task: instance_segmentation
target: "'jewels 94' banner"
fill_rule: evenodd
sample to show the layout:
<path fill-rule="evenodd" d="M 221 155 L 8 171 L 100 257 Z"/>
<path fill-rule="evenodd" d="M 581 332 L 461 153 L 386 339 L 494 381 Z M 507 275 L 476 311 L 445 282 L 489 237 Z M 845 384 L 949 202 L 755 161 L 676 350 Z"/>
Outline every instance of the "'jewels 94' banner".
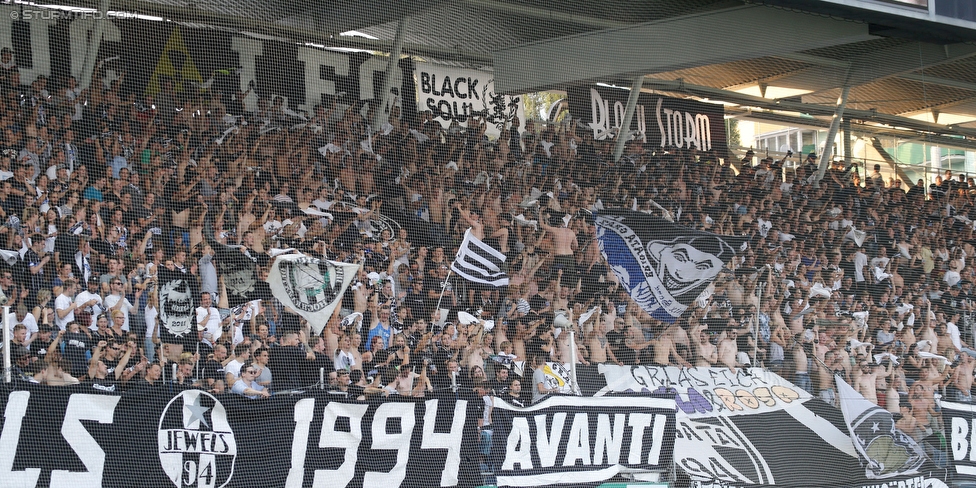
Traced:
<path fill-rule="evenodd" d="M 283 395 L 266 400 L 249 400 L 233 394 L 214 396 L 202 390 L 174 390 L 169 387 L 135 388 L 121 395 L 105 393 L 82 386 L 58 388 L 36 386 L 17 391 L 0 391 L 0 410 L 3 414 L 0 438 L 0 486 L 35 487 L 232 487 L 252 488 L 260 486 L 293 487 L 315 486 L 354 487 L 465 487 L 482 485 L 478 469 L 478 412 L 474 402 L 450 399 L 400 399 L 374 403 L 350 402 L 316 389 L 301 396 Z"/>
<path fill-rule="evenodd" d="M 552 398 L 527 408 L 514 407 L 497 399 L 493 411 L 493 458 L 500 469 L 496 469 L 498 486 L 526 487 L 533 486 L 596 484 L 610 479 L 622 472 L 639 473 L 663 472 L 671 468 L 674 441 L 675 409 L 674 400 L 647 396 L 630 396 L 591 398 L 567 396 Z"/>

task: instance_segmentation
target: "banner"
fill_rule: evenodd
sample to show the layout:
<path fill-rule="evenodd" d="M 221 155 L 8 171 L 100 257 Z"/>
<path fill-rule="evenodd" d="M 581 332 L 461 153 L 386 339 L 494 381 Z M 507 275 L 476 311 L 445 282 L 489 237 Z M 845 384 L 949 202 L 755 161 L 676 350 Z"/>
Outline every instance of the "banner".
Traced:
<path fill-rule="evenodd" d="M 224 279 L 224 284 L 226 288 L 228 304 L 231 307 L 236 307 L 254 300 L 269 299 L 271 295 L 268 285 L 258 279 L 257 266 L 266 266 L 268 259 L 267 254 L 249 250 L 243 246 L 230 246 L 219 243 L 210 234 L 206 235 L 207 241 L 214 250 L 214 260 L 219 273 Z"/>
<path fill-rule="evenodd" d="M 509 105 L 514 99 L 509 96 L 497 96 L 494 90 L 493 73 L 474 70 L 455 68 L 436 64 L 417 62 L 415 69 L 418 103 L 418 110 L 432 112 L 435 118 L 445 129 L 456 119 L 463 126 L 468 117 L 475 112 L 484 112 L 490 117 L 498 119 L 493 122 L 488 122 L 486 133 L 491 138 L 497 138 L 500 132 L 496 124 L 504 124 L 504 118 L 511 114 Z M 513 115 L 519 119 L 521 128 L 525 125 L 524 105 L 519 101 Z"/>
<path fill-rule="evenodd" d="M 953 402 L 943 400 L 940 404 L 949 451 L 951 455 L 951 471 L 953 480 L 958 483 L 976 483 L 976 405 Z"/>
<path fill-rule="evenodd" d="M 721 156 L 727 152 L 727 138 L 724 117 L 724 109 L 722 105 L 668 97 L 642 92 L 639 96 L 630 131 L 636 131 L 635 139 L 654 148 L 665 148 L 674 147 L 704 151 L 716 150 Z M 597 86 L 574 87 L 567 90 L 570 114 L 577 119 L 581 119 L 596 140 L 604 140 L 621 126 L 630 91 L 622 89 Z"/>
<path fill-rule="evenodd" d="M 232 34 L 205 28 L 191 28 L 167 22 L 158 22 L 120 17 L 103 21 L 84 16 L 65 15 L 61 10 L 50 10 L 48 16 L 37 15 L 28 22 L 20 18 L 23 10 L 15 5 L 1 5 L 0 10 L 0 32 L 7 32 L 7 47 L 28 46 L 32 49 L 18 49 L 14 57 L 25 85 L 42 75 L 54 80 L 70 76 L 80 77 L 86 58 L 87 39 L 93 35 L 96 23 L 101 26 L 102 38 L 98 52 L 99 60 L 112 59 L 104 64 L 104 76 L 92 82 L 106 86 L 123 75 L 122 93 L 156 94 L 162 76 L 183 79 L 173 87 L 176 93 L 195 93 L 202 84 L 224 94 L 224 103 L 236 116 L 240 110 L 255 111 L 259 98 L 281 97 L 285 108 L 312 113 L 315 105 L 328 102 L 335 96 L 345 107 L 361 100 L 372 101 L 380 98 L 389 58 L 360 52 L 347 53 L 272 40 Z M 401 99 L 404 117 L 412 117 L 415 110 L 414 66 L 412 60 L 401 60 L 394 74 L 393 93 Z M 246 92 L 252 79 L 256 89 L 241 101 L 229 98 L 237 91 Z"/>
<path fill-rule="evenodd" d="M 673 394 L 677 408 L 674 453 L 674 464 L 699 485 L 725 488 L 763 485 L 802 487 L 877 487 L 885 485 L 868 478 L 841 411 L 829 405 L 774 373 L 758 368 L 740 369 L 734 372 L 726 368 L 694 368 L 599 365 L 595 377 L 592 368 L 576 367 L 585 394 L 600 397 L 618 392 L 623 393 Z M 918 474 L 893 477 L 883 480 L 888 486 L 944 487 L 947 473 L 929 462 L 918 468 Z M 811 453 L 816 456 L 816 462 L 804 462 Z"/>
<path fill-rule="evenodd" d="M 285 254 L 277 257 L 268 275 L 267 281 L 272 293 L 284 306 L 289 307 L 308 321 L 316 335 L 321 334 L 350 283 L 355 277 L 360 265 L 324 260 L 301 254 Z"/>
<path fill-rule="evenodd" d="M 773 373 L 757 368 L 743 369 L 733 372 L 726 368 L 689 368 L 646 366 L 619 366 L 601 363 L 597 368 L 606 383 L 594 392 L 584 390 L 584 394 L 591 394 L 598 397 L 614 393 L 639 393 L 674 394 L 677 407 L 684 415 L 691 417 L 704 417 L 752 414 L 774 411 L 813 398 L 809 393 Z"/>
<path fill-rule="evenodd" d="M 104 393 L 85 386 L 60 388 L 29 386 L 23 391 L 0 392 L 0 411 L 4 412 L 0 445 L 0 485 L 24 487 L 45 486 L 58 487 L 232 487 L 251 488 L 259 486 L 444 487 L 481 485 L 477 460 L 477 407 L 462 399 L 399 399 L 367 404 L 348 401 L 318 390 L 299 396 L 283 395 L 264 400 L 251 400 L 232 394 L 215 396 L 200 390 L 173 391 L 169 386 L 135 388 L 121 395 Z"/>
<path fill-rule="evenodd" d="M 655 319 L 673 324 L 714 280 L 725 265 L 737 252 L 745 249 L 747 237 L 723 236 L 683 227 L 656 216 L 628 210 L 607 210 L 596 215 L 597 237 L 599 247 L 610 268 L 635 302 Z"/>
<path fill-rule="evenodd" d="M 492 454 L 496 464 L 497 485 L 517 487 L 560 485 L 578 486 L 608 480 L 622 472 L 635 473 L 663 472 L 670 469 L 674 434 L 674 405 L 671 399 L 647 397 L 622 396 L 609 398 L 551 397 L 540 403 L 526 408 L 514 407 L 501 400 L 495 400 L 493 412 Z"/>

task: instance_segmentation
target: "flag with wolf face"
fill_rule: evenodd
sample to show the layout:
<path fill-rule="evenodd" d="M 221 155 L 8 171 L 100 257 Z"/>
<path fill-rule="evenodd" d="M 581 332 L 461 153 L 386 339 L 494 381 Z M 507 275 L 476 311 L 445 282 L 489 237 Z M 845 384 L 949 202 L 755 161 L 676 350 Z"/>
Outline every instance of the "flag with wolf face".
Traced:
<path fill-rule="evenodd" d="M 723 236 L 680 226 L 662 218 L 634 211 L 613 209 L 604 211 L 595 216 L 598 242 L 601 252 L 620 283 L 638 305 L 656 319 L 669 323 L 679 318 L 717 276 L 723 267 L 740 251 L 744 250 L 749 238 L 744 236 Z"/>

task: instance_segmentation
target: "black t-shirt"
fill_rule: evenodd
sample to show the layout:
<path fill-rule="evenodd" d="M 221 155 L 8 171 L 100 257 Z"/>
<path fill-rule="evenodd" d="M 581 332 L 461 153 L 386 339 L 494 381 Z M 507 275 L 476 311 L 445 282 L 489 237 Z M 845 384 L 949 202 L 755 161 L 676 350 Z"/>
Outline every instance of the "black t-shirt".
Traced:
<path fill-rule="evenodd" d="M 334 370 L 334 364 L 333 360 L 323 353 L 316 351 L 312 351 L 315 355 L 315 361 L 309 361 L 305 360 L 304 363 L 307 366 L 303 374 L 302 384 L 307 385 L 311 385 L 317 383 L 319 380 L 319 371 L 323 368 L 326 375 L 330 372 Z"/>
<path fill-rule="evenodd" d="M 218 361 L 214 359 L 208 359 L 203 365 L 203 378 L 207 379 L 220 380 L 225 379 L 225 375 L 224 366 Z"/>
<path fill-rule="evenodd" d="M 86 354 L 89 350 L 93 340 L 88 337 L 85 333 L 79 332 L 72 333 L 68 332 L 63 336 L 64 349 L 64 353 L 63 357 L 71 363 L 72 367 L 72 376 L 79 376 L 84 374 L 87 370 L 87 365 Z"/>
<path fill-rule="evenodd" d="M 307 385 L 302 385 L 302 370 L 307 367 L 306 362 L 306 354 L 303 348 L 299 346 L 279 346 L 271 349 L 271 355 L 269 366 L 272 373 L 273 381 L 272 387 L 276 390 L 299 388 Z"/>

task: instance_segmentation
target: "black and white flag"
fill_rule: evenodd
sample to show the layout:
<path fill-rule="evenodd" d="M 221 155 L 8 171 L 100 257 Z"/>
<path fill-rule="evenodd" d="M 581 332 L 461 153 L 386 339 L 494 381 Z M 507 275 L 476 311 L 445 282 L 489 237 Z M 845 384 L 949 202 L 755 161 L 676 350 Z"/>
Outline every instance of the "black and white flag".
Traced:
<path fill-rule="evenodd" d="M 925 453 L 915 440 L 897 428 L 891 413 L 866 399 L 839 376 L 835 376 L 841 408 L 855 448 L 859 454 L 865 469 L 865 476 L 869 479 L 882 479 L 918 473 L 926 459 Z"/>
<path fill-rule="evenodd" d="M 170 270 L 164 267 L 160 267 L 158 273 L 158 286 L 159 314 L 158 318 L 161 342 L 165 344 L 180 344 L 189 345 L 197 342 L 198 338 L 195 317 L 195 295 L 190 276 L 178 270 Z"/>
<path fill-rule="evenodd" d="M 609 266 L 635 302 L 655 319 L 671 323 L 681 316 L 716 277 L 737 251 L 744 250 L 748 237 L 723 236 L 683 227 L 656 216 L 628 210 L 606 210 L 595 217 L 599 247 Z"/>
<path fill-rule="evenodd" d="M 316 335 L 320 334 L 332 316 L 350 283 L 356 276 L 359 265 L 324 260 L 301 254 L 285 254 L 277 257 L 267 278 L 267 282 L 274 297 L 303 317 L 308 321 Z"/>
<path fill-rule="evenodd" d="M 508 275 L 500 269 L 507 257 L 499 251 L 489 246 L 471 234 L 471 230 L 469 228 L 465 233 L 464 238 L 451 268 L 457 274 L 470 281 L 499 287 L 508 285 Z"/>

